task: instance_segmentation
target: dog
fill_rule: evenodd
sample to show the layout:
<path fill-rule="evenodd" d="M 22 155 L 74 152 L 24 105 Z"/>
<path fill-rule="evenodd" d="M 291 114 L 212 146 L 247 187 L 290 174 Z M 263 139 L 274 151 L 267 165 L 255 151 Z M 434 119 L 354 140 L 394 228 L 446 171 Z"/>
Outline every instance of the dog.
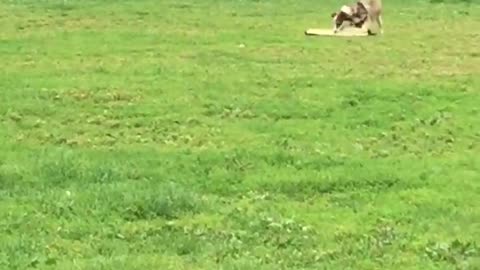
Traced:
<path fill-rule="evenodd" d="M 333 20 L 333 30 L 335 34 L 341 31 L 347 26 L 353 26 L 357 28 L 362 28 L 363 30 L 367 30 L 368 34 L 374 34 L 371 30 L 372 23 L 377 23 L 381 34 L 383 34 L 383 22 L 382 15 L 383 9 L 382 0 L 358 0 L 355 4 L 351 5 L 345 5 L 341 7 L 340 11 L 332 13 L 331 16 Z"/>

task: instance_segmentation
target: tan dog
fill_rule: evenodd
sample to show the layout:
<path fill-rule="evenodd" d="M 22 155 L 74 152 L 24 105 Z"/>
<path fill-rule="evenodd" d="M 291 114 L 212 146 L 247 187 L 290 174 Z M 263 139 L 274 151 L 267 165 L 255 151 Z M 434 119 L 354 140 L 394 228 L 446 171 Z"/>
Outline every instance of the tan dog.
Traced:
<path fill-rule="evenodd" d="M 360 0 L 354 4 L 349 6 L 345 5 L 341 8 L 339 12 L 332 13 L 331 17 L 333 18 L 334 27 L 333 28 L 334 32 L 336 33 L 344 29 L 345 25 L 353 26 L 364 29 L 370 34 L 372 34 L 371 29 L 372 23 L 377 23 L 381 33 L 383 34 L 383 29 L 382 10 L 383 12 L 382 0 Z"/>

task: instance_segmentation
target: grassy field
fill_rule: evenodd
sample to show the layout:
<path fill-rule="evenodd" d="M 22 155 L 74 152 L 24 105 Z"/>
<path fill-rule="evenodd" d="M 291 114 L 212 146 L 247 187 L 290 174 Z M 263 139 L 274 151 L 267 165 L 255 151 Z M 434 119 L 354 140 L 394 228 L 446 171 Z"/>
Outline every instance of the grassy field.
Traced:
<path fill-rule="evenodd" d="M 241 269 L 480 269 L 480 6 L 476 1 L 385 0 L 385 35 L 369 38 L 326 38 L 304 37 L 305 28 L 331 27 L 329 14 L 344 3 L 340 1 L 288 0 L 244 1 L 184 0 L 64 0 L 0 0 L 0 269 Z"/>

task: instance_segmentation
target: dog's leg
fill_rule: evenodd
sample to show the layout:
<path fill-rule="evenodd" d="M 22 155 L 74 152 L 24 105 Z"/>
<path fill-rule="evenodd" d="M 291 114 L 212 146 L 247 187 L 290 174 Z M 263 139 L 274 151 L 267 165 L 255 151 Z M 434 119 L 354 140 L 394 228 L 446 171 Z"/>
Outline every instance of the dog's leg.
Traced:
<path fill-rule="evenodd" d="M 339 29 L 335 24 L 333 27 L 333 32 L 336 33 L 340 30 Z"/>
<path fill-rule="evenodd" d="M 339 27 L 334 30 L 334 33 L 339 33 L 337 32 L 343 31 L 343 30 L 345 27 L 345 23 L 342 23 Z"/>
<path fill-rule="evenodd" d="M 335 21 L 336 21 L 336 17 L 335 17 L 333 25 L 333 32 L 336 33 L 340 32 L 341 31 L 345 28 L 345 22 L 342 22 L 342 24 L 338 26 Z"/>
<path fill-rule="evenodd" d="M 338 14 L 336 13 L 334 13 L 331 15 L 332 19 L 333 29 L 332 29 L 335 34 L 337 32 L 337 28 L 336 21 Z"/>
<path fill-rule="evenodd" d="M 361 30 L 369 33 L 371 31 L 372 19 L 371 15 L 369 13 L 366 20 L 362 26 Z"/>
<path fill-rule="evenodd" d="M 379 14 L 377 17 L 377 23 L 380 30 L 381 35 L 382 34 L 384 33 L 383 20 L 381 15 Z"/>
<path fill-rule="evenodd" d="M 334 33 L 337 33 L 338 29 L 338 28 L 334 22 L 333 27 L 333 29 L 332 29 Z"/>
<path fill-rule="evenodd" d="M 362 25 L 361 30 L 365 32 L 367 32 L 369 28 L 368 26 L 369 24 L 369 20 L 367 17 L 367 19 Z"/>
<path fill-rule="evenodd" d="M 337 33 L 341 31 L 345 28 L 345 23 L 342 23 L 340 26 L 334 25 L 333 30 L 334 33 Z"/>

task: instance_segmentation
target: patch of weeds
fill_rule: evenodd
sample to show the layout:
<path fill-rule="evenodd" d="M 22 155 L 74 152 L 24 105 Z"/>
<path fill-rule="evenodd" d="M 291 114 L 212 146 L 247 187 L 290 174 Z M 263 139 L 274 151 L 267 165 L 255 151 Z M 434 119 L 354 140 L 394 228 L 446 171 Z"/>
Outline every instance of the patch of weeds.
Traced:
<path fill-rule="evenodd" d="M 59 153 L 42 155 L 42 159 L 38 160 L 37 167 L 38 174 L 44 183 L 57 186 L 64 186 L 72 184 L 91 183 L 107 183 L 124 180 L 128 178 L 128 174 L 121 170 L 119 165 L 109 162 L 102 161 L 92 162 L 88 157 L 68 151 L 60 151 Z"/>
<path fill-rule="evenodd" d="M 256 158 L 263 160 L 268 165 L 274 167 L 279 167 L 283 168 L 287 167 L 294 168 L 298 170 L 305 170 L 310 169 L 316 171 L 322 171 L 327 168 L 343 166 L 346 162 L 344 158 L 339 157 L 332 155 L 317 155 L 313 157 L 306 157 L 302 155 L 294 154 L 287 150 L 285 151 L 278 151 L 274 153 L 270 153 L 266 155 L 262 155 Z"/>
<path fill-rule="evenodd" d="M 316 233 L 311 227 L 300 223 L 294 220 L 277 216 L 264 212 L 257 214 L 255 210 L 251 212 L 246 209 L 240 208 L 235 208 L 225 217 L 226 221 L 233 222 L 235 227 L 239 227 L 237 233 L 234 235 L 240 242 L 250 244 L 262 244 L 277 249 L 303 248 L 315 246 Z"/>
<path fill-rule="evenodd" d="M 87 171 L 85 161 L 75 155 L 71 152 L 63 152 L 63 151 L 58 154 L 54 155 L 47 155 L 43 154 L 38 156 L 43 157 L 37 162 L 39 162 L 38 166 L 39 174 L 43 181 L 52 185 L 59 186 L 78 181 L 82 181 L 86 176 Z"/>
<path fill-rule="evenodd" d="M 295 197 L 299 197 L 312 196 L 318 194 L 331 194 L 341 192 L 355 191 L 362 190 L 374 192 L 380 192 L 396 188 L 397 186 L 404 185 L 400 179 L 395 176 L 380 175 L 376 177 L 373 176 L 367 177 L 358 176 L 354 178 L 352 176 L 334 177 L 317 176 L 313 175 L 308 177 L 303 175 L 301 178 L 283 179 L 261 183 L 260 186 L 266 191 L 279 193 Z"/>
<path fill-rule="evenodd" d="M 124 218 L 128 220 L 136 220 L 160 218 L 164 218 L 170 220 L 175 219 L 186 213 L 195 214 L 201 210 L 201 200 L 196 194 L 175 183 L 167 183 L 151 189 L 147 191 L 138 192 L 134 191 L 132 195 L 127 195 L 126 202 L 128 205 L 124 213 Z"/>
<path fill-rule="evenodd" d="M 475 3 L 474 0 L 430 0 L 430 3 L 435 4 L 452 3 L 456 3 L 471 4 Z"/>
<path fill-rule="evenodd" d="M 265 159 L 266 163 L 270 166 L 283 167 L 292 167 L 298 162 L 296 157 L 288 152 L 289 151 L 279 151 L 266 156 Z"/>
<path fill-rule="evenodd" d="M 21 113 L 14 111 L 8 110 L 6 114 L 5 115 L 5 119 L 8 119 L 14 122 L 21 122 L 24 117 Z"/>
<path fill-rule="evenodd" d="M 259 259 L 248 257 L 242 257 L 240 258 L 228 258 L 226 259 L 222 262 L 223 266 L 222 268 L 226 270 L 238 270 L 265 269 L 277 269 L 279 268 L 273 266 L 267 267 L 264 265 L 262 263 Z"/>
<path fill-rule="evenodd" d="M 49 5 L 48 4 L 48 9 L 53 10 L 65 12 L 75 10 L 77 7 L 73 4 L 68 3 L 68 1 L 64 1 L 60 3 L 53 3 Z"/>
<path fill-rule="evenodd" d="M 33 267 L 38 264 L 38 259 L 35 259 L 40 256 L 40 251 L 44 249 L 42 241 L 36 241 L 27 237 L 23 236 L 17 236 L 14 238 L 9 239 L 2 238 L 2 247 L 0 250 L 0 269 L 26 269 L 28 265 L 28 267 Z M 21 254 L 23 256 L 18 256 Z M 33 260 L 30 258 L 34 258 Z"/>
<path fill-rule="evenodd" d="M 204 104 L 205 110 L 204 115 L 212 117 L 213 116 L 215 116 L 224 119 L 231 119 L 235 118 L 242 119 L 250 119 L 258 117 L 255 113 L 251 110 L 247 108 L 241 108 L 237 106 L 233 105 L 225 105 L 223 106 L 215 104 L 206 104 L 205 106 Z"/>
<path fill-rule="evenodd" d="M 264 212 L 259 209 L 251 209 L 247 203 L 244 207 L 236 207 L 229 212 L 224 217 L 224 222 L 226 225 L 222 228 L 212 229 L 208 227 L 199 226 L 184 228 L 183 231 L 193 235 L 196 240 L 205 243 L 204 249 L 210 250 L 212 256 L 217 263 L 222 263 L 233 262 L 243 258 L 248 258 L 262 265 L 270 264 L 275 265 L 279 264 L 278 258 L 282 258 L 283 264 L 287 264 L 291 266 L 295 264 L 302 266 L 310 265 L 320 259 L 320 254 L 316 249 L 319 243 L 315 230 L 311 227 L 301 223 L 295 220 L 279 216 L 275 214 Z"/>
<path fill-rule="evenodd" d="M 339 193 L 333 194 L 330 196 L 328 196 L 328 202 L 337 207 L 344 207 L 349 208 L 356 212 L 360 209 L 365 205 L 367 201 L 370 201 L 372 194 L 365 194 L 365 193 L 360 191 L 360 192 L 353 191 L 351 192 Z"/>
<path fill-rule="evenodd" d="M 249 172 L 255 170 L 258 163 L 254 163 L 255 157 L 252 157 L 251 154 L 245 151 L 234 151 L 231 153 L 222 153 L 211 155 L 197 156 L 187 168 L 195 174 L 191 176 L 197 178 L 196 185 L 201 186 L 204 191 L 212 192 L 217 194 L 226 195 L 232 194 L 244 189 L 245 185 L 243 184 Z"/>
<path fill-rule="evenodd" d="M 468 259 L 480 255 L 480 250 L 475 242 L 463 242 L 457 239 L 449 243 L 445 243 L 429 242 L 426 246 L 424 251 L 426 256 L 432 260 L 437 262 L 442 261 L 447 262 L 463 269 L 466 265 L 468 263 Z"/>
<path fill-rule="evenodd" d="M 249 160 L 253 160 L 247 153 L 234 151 L 234 153 L 225 155 L 223 162 L 225 164 L 223 165 L 225 172 L 224 176 L 229 185 L 237 186 L 242 183 L 246 176 L 246 174 L 254 168 L 254 164 Z"/>
<path fill-rule="evenodd" d="M 249 224 L 248 229 L 255 238 L 262 241 L 263 243 L 272 245 L 276 248 L 280 249 L 291 248 L 298 248 L 300 249 L 314 243 L 314 233 L 310 227 L 299 223 L 291 219 L 275 218 L 265 215 L 260 215 L 259 218 L 252 220 Z"/>
<path fill-rule="evenodd" d="M 187 234 L 183 233 L 184 234 L 176 234 L 173 238 L 172 236 L 171 242 L 175 251 L 177 255 L 182 256 L 192 254 L 196 252 L 200 249 L 201 243 L 199 240 L 201 240 L 191 234 Z"/>
<path fill-rule="evenodd" d="M 109 183 L 121 180 L 127 177 L 113 164 L 105 163 L 100 164 L 102 165 L 92 166 L 89 168 L 88 177 L 90 182 L 99 183 Z"/>
<path fill-rule="evenodd" d="M 3 164 L 0 160 L 0 191 L 6 191 L 11 190 L 17 185 L 15 184 L 20 184 L 20 182 L 23 178 L 22 171 L 21 173 L 17 167 L 8 166 L 7 164 Z"/>
<path fill-rule="evenodd" d="M 247 160 L 251 159 L 247 153 L 235 151 L 232 155 L 229 155 L 225 156 L 226 169 L 230 171 L 240 172 L 244 172 L 252 168 L 253 168 L 253 164 Z"/>
<path fill-rule="evenodd" d="M 42 212 L 50 216 L 54 216 L 56 218 L 61 218 L 72 219 L 76 215 L 75 206 L 75 201 L 70 191 L 66 191 L 65 193 L 58 196 L 54 193 L 55 198 L 44 196 L 42 201 L 39 205 Z"/>
<path fill-rule="evenodd" d="M 140 223 L 146 226 L 137 226 L 135 222 L 130 223 L 130 228 L 121 232 L 121 234 L 116 234 L 127 241 L 132 242 L 141 242 L 145 244 L 155 244 L 155 250 L 159 250 L 166 253 L 170 253 L 172 252 L 179 256 L 188 256 L 200 252 L 205 252 L 205 250 L 210 248 L 213 243 L 217 244 L 225 239 L 218 235 L 211 229 L 207 228 L 202 225 L 186 225 L 172 220 L 165 222 L 160 222 L 153 225 L 147 225 L 150 223 Z"/>
<path fill-rule="evenodd" d="M 386 224 L 380 224 L 367 232 L 362 234 L 342 233 L 337 234 L 335 238 L 341 244 L 341 254 L 352 255 L 365 254 L 363 255 L 380 258 L 384 256 L 388 247 L 393 246 L 399 237 L 393 226 Z"/>

